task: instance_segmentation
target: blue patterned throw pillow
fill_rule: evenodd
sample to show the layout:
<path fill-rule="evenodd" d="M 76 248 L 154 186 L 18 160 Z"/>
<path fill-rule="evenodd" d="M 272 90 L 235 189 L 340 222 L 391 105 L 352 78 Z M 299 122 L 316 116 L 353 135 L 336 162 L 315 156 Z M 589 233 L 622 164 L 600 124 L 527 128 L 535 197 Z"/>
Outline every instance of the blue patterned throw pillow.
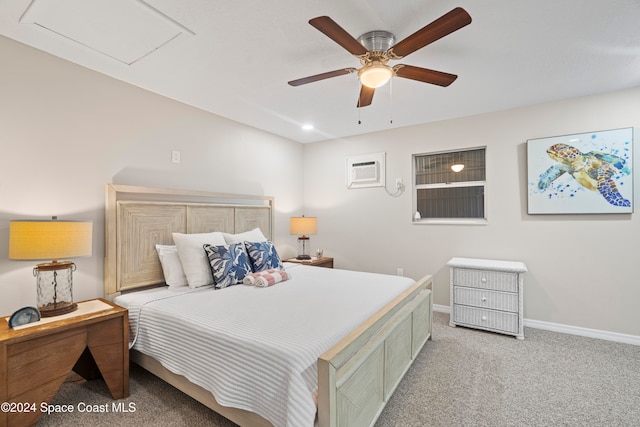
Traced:
<path fill-rule="evenodd" d="M 268 241 L 264 242 L 245 242 L 246 247 L 253 272 L 257 272 L 269 269 L 282 269 L 284 268 L 280 258 L 272 242 Z"/>
<path fill-rule="evenodd" d="M 230 245 L 218 246 L 206 244 L 203 247 L 209 261 L 216 289 L 220 289 L 229 286 L 242 283 L 245 276 L 252 271 L 249 263 L 242 242 Z"/>

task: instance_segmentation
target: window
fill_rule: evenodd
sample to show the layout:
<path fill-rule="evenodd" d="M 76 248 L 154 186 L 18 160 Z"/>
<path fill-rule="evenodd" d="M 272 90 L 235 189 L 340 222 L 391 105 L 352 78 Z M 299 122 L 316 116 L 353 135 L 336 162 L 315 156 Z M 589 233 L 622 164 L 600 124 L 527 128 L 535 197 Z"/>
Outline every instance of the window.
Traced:
<path fill-rule="evenodd" d="M 486 184 L 485 161 L 485 148 L 414 155 L 415 190 L 414 195 L 414 202 L 416 222 L 457 222 L 485 223 L 485 188 Z"/>

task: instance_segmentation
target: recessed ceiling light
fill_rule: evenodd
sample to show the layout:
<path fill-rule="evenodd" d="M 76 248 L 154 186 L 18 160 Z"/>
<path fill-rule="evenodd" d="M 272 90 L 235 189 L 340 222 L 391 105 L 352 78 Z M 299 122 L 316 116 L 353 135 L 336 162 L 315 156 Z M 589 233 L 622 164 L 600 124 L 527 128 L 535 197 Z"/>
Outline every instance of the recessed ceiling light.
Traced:
<path fill-rule="evenodd" d="M 314 129 L 314 126 L 310 124 L 306 124 L 302 126 L 302 129 L 308 131 Z"/>

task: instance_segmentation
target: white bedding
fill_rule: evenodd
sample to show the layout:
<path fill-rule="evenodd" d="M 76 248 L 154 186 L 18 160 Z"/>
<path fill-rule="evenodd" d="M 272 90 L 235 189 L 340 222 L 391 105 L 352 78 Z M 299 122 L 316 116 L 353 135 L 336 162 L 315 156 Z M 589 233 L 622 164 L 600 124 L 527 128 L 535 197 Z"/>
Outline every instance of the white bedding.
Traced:
<path fill-rule="evenodd" d="M 256 412 L 276 426 L 313 426 L 316 410 L 312 395 L 317 387 L 317 358 L 347 334 L 415 282 L 402 277 L 296 265 L 286 265 L 291 278 L 267 288 L 238 285 L 218 290 L 208 287 L 198 289 L 166 287 L 122 295 L 115 299 L 115 303 L 128 308 L 133 338 L 136 332 L 134 349 L 155 358 L 167 369 L 210 391 L 220 404 Z"/>

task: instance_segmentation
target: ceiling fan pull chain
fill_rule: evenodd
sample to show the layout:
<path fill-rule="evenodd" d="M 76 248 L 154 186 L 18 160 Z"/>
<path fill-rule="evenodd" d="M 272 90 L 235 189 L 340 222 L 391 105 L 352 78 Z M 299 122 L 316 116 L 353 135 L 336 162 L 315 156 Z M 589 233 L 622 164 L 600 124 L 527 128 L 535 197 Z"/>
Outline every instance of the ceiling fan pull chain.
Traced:
<path fill-rule="evenodd" d="M 360 96 L 358 99 L 358 106 L 357 110 L 358 114 L 358 123 L 360 126 L 361 122 L 361 119 Z M 358 94 L 360 91 L 362 86 L 359 79 L 357 81 L 358 90 Z"/>
<path fill-rule="evenodd" d="M 390 124 L 393 124 L 393 79 L 389 82 L 390 94 Z"/>

